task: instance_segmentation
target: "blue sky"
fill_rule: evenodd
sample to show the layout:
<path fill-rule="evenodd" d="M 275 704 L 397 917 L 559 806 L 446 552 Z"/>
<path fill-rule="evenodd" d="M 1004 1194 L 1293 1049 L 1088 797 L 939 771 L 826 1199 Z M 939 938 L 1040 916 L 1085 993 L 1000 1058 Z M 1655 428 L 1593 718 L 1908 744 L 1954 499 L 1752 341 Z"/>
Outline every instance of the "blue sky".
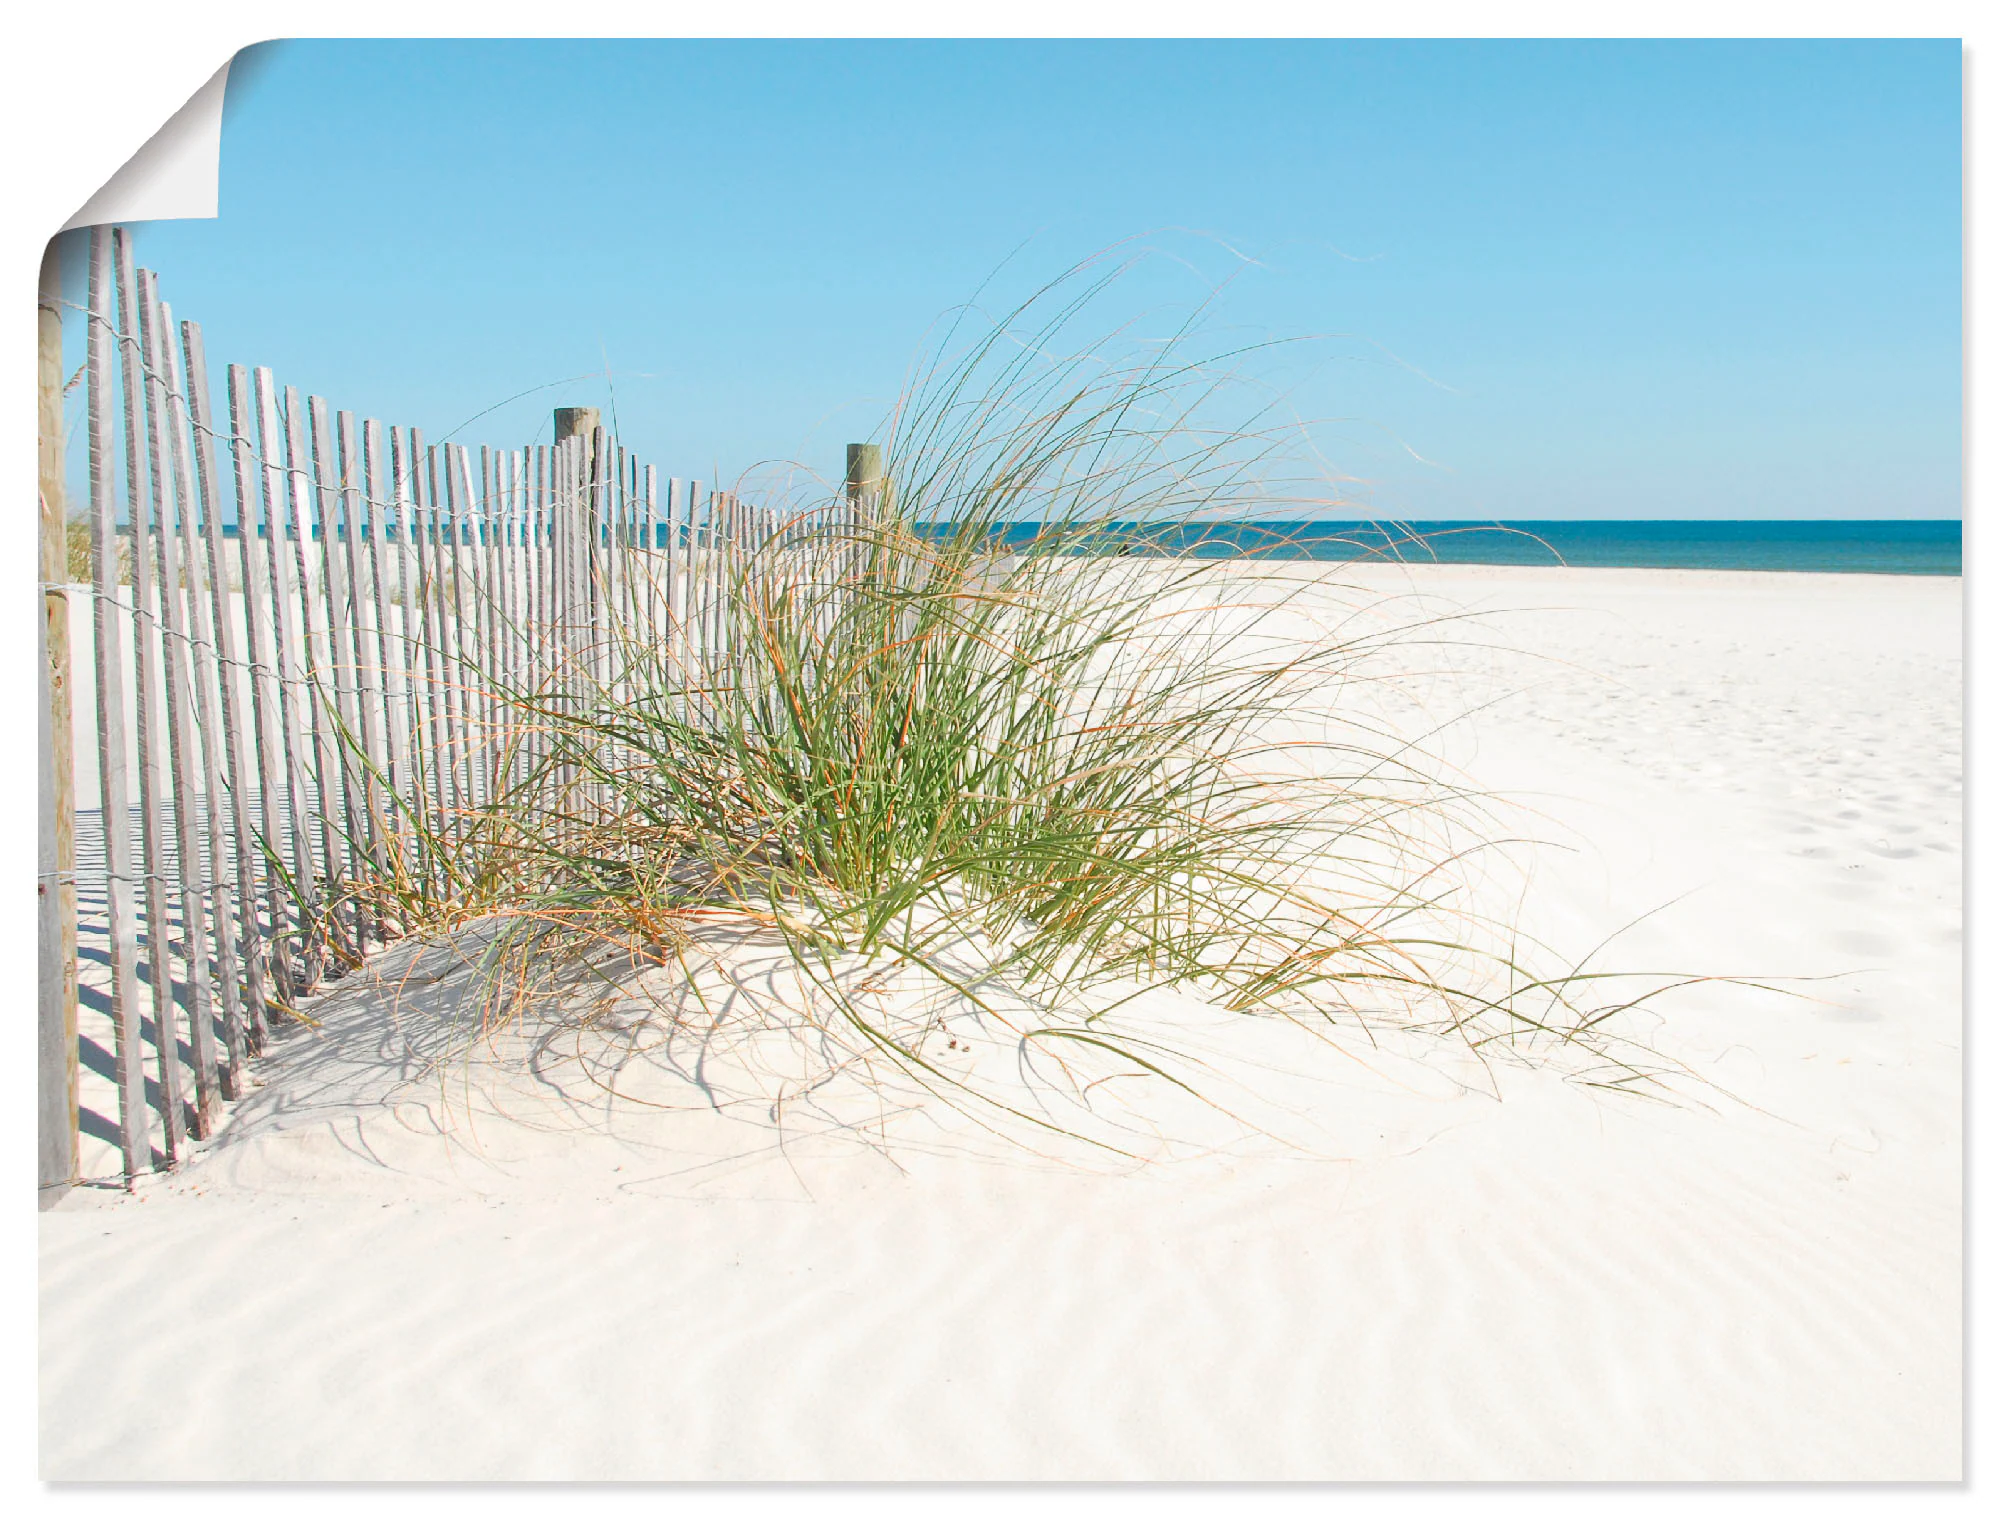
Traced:
<path fill-rule="evenodd" d="M 1020 291 L 1120 239 L 1161 250 L 1106 313 L 1162 328 L 1228 279 L 1208 321 L 1245 338 L 1302 338 L 1278 378 L 1363 511 L 1402 518 L 1957 516 L 1961 497 L 1961 71 L 1957 42 L 1768 43 L 582 42 L 278 42 L 242 56 L 228 89 L 219 220 L 142 225 L 136 245 L 178 313 L 203 322 L 211 363 L 256 362 L 344 407 L 440 435 L 523 390 L 458 436 L 510 446 L 545 438 L 552 405 L 607 403 L 607 365 L 623 439 L 669 474 L 732 475 L 774 457 L 837 472 L 844 442 L 874 433 L 933 323 L 996 274 L 995 292 Z"/>

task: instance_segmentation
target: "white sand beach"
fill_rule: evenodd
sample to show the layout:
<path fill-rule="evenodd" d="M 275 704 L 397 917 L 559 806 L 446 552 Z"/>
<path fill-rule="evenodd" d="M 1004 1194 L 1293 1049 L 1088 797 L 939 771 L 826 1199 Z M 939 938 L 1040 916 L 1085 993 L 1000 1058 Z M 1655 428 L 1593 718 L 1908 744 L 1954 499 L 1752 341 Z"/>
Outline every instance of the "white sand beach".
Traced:
<path fill-rule="evenodd" d="M 1328 574 L 1484 616 L 1383 705 L 1496 802 L 1528 882 L 1522 928 L 1597 967 L 1763 983 L 1689 985 L 1630 1017 L 1629 1039 L 1686 1074 L 1651 1098 L 1417 1036 L 1306 1033 L 1164 996 L 1127 1010 L 1200 1054 L 1232 1117 L 1142 1083 L 1103 1100 L 1127 1155 L 1051 1138 L 1035 1153 L 909 1094 L 834 1083 L 777 1112 L 746 1075 L 765 1051 L 726 1004 L 693 1059 L 634 1060 L 638 1024 L 610 1016 L 570 1042 L 506 1039 L 444 1064 L 451 957 L 400 944 L 316 1004 L 321 1026 L 280 1040 L 222 1126 L 174 1175 L 80 1190 L 40 1217 L 40 1475 L 46 1479 L 1232 1479 L 1953 1480 L 1961 1474 L 1962 580 L 1952 578 L 1446 566 Z M 747 1009 L 786 996 L 768 947 L 720 949 Z M 1005 1080 L 1022 1053 L 966 1018 L 949 1054 Z M 86 1139 L 86 1172 L 115 1177 L 113 1146 Z M 109 1081 L 91 1071 L 84 1101 L 109 1113 Z"/>

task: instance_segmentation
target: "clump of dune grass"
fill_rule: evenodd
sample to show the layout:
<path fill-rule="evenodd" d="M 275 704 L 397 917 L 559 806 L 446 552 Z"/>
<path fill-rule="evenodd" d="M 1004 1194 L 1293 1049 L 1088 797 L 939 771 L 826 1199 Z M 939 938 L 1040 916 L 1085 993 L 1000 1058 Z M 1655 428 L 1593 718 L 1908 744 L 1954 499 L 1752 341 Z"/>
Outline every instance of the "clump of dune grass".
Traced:
<path fill-rule="evenodd" d="M 880 479 L 770 493 L 772 531 L 731 551 L 720 606 L 697 643 L 619 637 L 595 677 L 502 692 L 531 765 L 518 785 L 422 851 L 445 867 L 355 883 L 417 931 L 486 918 L 483 1024 L 572 1004 L 577 986 L 643 965 L 687 966 L 690 946 L 719 924 L 780 939 L 815 1007 L 806 1020 L 956 1100 L 1006 1104 L 935 1061 L 925 1015 L 886 1016 L 866 993 L 898 979 L 992 1019 L 1028 1048 L 1060 1045 L 1171 1080 L 1156 1054 L 1111 1015 L 1148 991 L 1175 990 L 1246 1016 L 1295 1018 L 1364 1041 L 1382 1027 L 1433 1029 L 1488 1058 L 1567 1059 L 1582 1079 L 1637 1090 L 1651 1078 L 1617 1039 L 1617 1014 L 1656 993 L 1551 957 L 1475 911 L 1466 887 L 1497 840 L 1478 799 L 1372 712 L 1367 693 L 1458 634 L 1435 618 L 1395 616 L 1374 596 L 1339 605 L 1275 532 L 1262 548 L 1211 558 L 1167 551 L 1209 523 L 1332 517 L 1340 508 L 1281 407 L 1258 401 L 1244 417 L 1239 353 L 1197 350 L 1192 329 L 1146 344 L 1127 332 L 1083 346 L 1074 336 L 1119 270 L 1078 272 L 966 339 L 972 315 L 946 333 L 887 426 Z"/>

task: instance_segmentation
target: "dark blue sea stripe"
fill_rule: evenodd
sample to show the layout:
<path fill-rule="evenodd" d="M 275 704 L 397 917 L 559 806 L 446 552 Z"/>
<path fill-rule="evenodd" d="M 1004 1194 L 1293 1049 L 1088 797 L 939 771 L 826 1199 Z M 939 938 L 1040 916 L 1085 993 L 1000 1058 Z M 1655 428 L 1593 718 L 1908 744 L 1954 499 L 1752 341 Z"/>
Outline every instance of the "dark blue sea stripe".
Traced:
<path fill-rule="evenodd" d="M 1041 537 L 1070 552 L 1163 554 L 1215 559 L 1248 555 L 1332 562 L 1385 561 L 1424 563 L 1942 575 L 1962 575 L 1962 522 L 1950 520 L 1618 520 L 1215 522 L 1160 524 L 1138 522 L 1063 528 L 1031 522 L 1009 523 L 999 537 L 1017 549 Z M 924 530 L 940 537 L 950 531 L 949 523 L 930 523 Z"/>

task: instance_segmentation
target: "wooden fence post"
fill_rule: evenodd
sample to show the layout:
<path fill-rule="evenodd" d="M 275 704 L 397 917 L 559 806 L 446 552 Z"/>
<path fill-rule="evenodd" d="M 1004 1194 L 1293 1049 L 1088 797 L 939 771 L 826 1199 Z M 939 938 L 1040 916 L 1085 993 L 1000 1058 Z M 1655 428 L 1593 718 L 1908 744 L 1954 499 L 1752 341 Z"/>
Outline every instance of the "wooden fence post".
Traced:
<path fill-rule="evenodd" d="M 879 445 L 866 443 L 849 443 L 846 449 L 846 495 L 851 506 L 858 509 L 880 488 L 882 475 L 882 452 Z"/>
<path fill-rule="evenodd" d="M 879 445 L 868 443 L 849 443 L 846 450 L 845 515 L 844 530 L 848 537 L 849 548 L 843 556 L 845 577 L 848 584 L 848 606 L 852 608 L 862 579 L 868 572 L 872 556 L 870 548 L 877 510 L 883 493 L 882 449 Z"/>
<path fill-rule="evenodd" d="M 61 287 L 58 238 L 49 241 L 42 260 L 38 293 L 38 457 L 42 606 L 37 610 L 41 628 L 38 867 L 38 1192 L 50 1200 L 75 1182 L 78 1163 L 78 1052 L 76 976 L 76 911 L 67 534 L 63 472 Z"/>
<path fill-rule="evenodd" d="M 587 440 L 600 428 L 600 413 L 597 407 L 565 407 L 555 409 L 553 413 L 555 443 L 560 444 L 573 437 L 581 437 Z"/>

